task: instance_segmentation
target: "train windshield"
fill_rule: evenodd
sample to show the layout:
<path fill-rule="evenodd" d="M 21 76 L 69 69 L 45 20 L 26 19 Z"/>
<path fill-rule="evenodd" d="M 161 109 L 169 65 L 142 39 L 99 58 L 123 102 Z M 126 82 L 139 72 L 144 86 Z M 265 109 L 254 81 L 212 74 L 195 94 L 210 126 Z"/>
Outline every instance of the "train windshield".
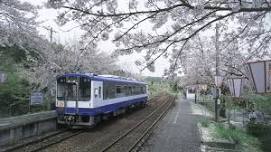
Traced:
<path fill-rule="evenodd" d="M 90 79 L 85 77 L 75 78 L 70 78 L 62 77 L 57 80 L 57 99 L 59 100 L 74 101 L 78 100 L 79 101 L 88 101 L 90 100 L 91 92 L 91 81 Z"/>

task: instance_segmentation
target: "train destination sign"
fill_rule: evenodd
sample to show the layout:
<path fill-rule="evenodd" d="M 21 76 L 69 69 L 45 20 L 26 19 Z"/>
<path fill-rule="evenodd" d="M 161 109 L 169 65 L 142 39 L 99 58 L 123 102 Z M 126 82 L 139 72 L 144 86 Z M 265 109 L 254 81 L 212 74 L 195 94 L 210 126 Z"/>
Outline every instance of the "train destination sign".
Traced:
<path fill-rule="evenodd" d="M 30 106 L 31 105 L 38 105 L 43 104 L 43 94 L 39 92 L 35 92 L 31 94 Z"/>

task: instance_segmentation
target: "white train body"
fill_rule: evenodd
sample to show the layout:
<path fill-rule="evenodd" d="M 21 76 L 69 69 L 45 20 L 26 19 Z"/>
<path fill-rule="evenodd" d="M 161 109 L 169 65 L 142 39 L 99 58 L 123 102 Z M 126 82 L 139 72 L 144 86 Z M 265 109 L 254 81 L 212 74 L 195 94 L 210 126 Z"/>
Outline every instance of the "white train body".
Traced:
<path fill-rule="evenodd" d="M 139 105 L 144 105 L 147 101 L 147 85 L 143 82 L 115 76 L 107 76 L 90 74 L 86 73 L 87 74 L 66 74 L 57 78 L 57 90 L 56 107 L 58 115 L 58 123 L 62 124 L 79 125 L 85 125 L 90 126 L 96 123 L 104 117 L 108 115 L 116 115 L 123 112 L 128 108 Z"/>

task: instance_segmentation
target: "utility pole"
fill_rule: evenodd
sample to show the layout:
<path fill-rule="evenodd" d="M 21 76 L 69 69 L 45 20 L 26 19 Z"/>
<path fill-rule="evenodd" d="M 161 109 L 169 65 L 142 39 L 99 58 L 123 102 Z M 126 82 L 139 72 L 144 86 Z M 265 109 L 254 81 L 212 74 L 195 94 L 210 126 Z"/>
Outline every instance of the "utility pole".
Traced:
<path fill-rule="evenodd" d="M 55 29 L 54 31 L 52 27 L 47 27 L 43 26 L 43 28 L 49 31 L 49 36 L 51 44 L 53 40 L 53 33 L 56 33 Z"/>
<path fill-rule="evenodd" d="M 51 26 L 50 31 L 50 42 L 52 42 L 53 36 L 53 28 Z"/>
<path fill-rule="evenodd" d="M 219 41 L 219 35 L 218 31 L 219 29 L 218 24 L 216 24 L 215 33 L 215 42 L 216 58 L 216 62 L 215 66 L 216 70 L 216 76 L 219 76 L 220 72 L 219 74 L 219 64 L 220 60 L 219 55 L 220 55 L 219 44 L 218 45 Z M 218 119 L 218 102 L 219 94 L 219 90 L 218 86 L 216 86 L 216 90 L 215 103 L 215 120 L 217 123 Z"/>

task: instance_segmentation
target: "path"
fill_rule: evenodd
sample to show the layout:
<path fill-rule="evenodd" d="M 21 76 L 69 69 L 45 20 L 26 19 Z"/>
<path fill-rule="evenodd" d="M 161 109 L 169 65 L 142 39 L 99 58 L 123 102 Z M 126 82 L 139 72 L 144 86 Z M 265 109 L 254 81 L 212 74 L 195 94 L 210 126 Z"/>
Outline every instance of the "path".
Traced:
<path fill-rule="evenodd" d="M 191 107 L 193 101 L 189 101 L 184 99 L 178 99 L 175 105 L 161 121 L 158 127 L 154 131 L 154 132 L 149 139 L 144 145 L 141 151 L 146 152 L 200 152 L 200 137 L 198 131 L 197 124 L 197 120 L 201 117 L 198 115 L 193 113 Z"/>

